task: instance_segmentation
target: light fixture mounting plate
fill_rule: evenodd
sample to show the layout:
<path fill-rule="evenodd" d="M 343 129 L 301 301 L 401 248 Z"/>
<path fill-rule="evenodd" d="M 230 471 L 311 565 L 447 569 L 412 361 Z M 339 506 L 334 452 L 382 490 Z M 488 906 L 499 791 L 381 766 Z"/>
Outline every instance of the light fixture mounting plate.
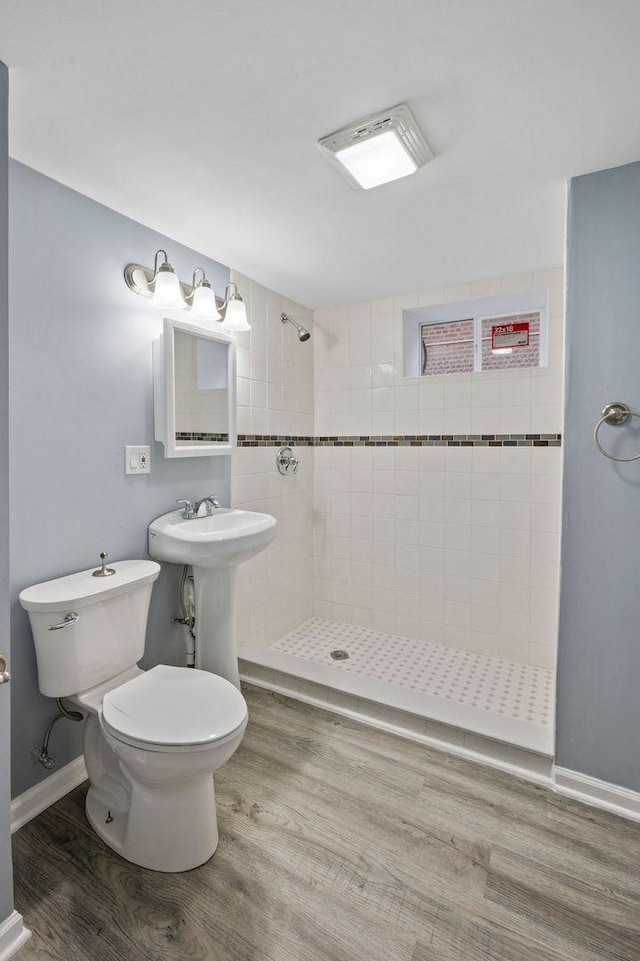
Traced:
<path fill-rule="evenodd" d="M 124 278 L 126 283 L 130 290 L 139 295 L 148 298 L 153 297 L 153 270 L 138 264 L 131 263 L 126 266 L 124 272 Z"/>
<path fill-rule="evenodd" d="M 338 152 L 356 144 L 387 132 L 395 133 L 407 153 L 419 168 L 434 159 L 434 153 L 423 135 L 411 110 L 405 102 L 388 109 L 377 112 L 344 127 L 320 139 L 317 144 L 329 160 L 355 188 L 361 189 L 361 185 L 351 174 L 336 156 Z"/>

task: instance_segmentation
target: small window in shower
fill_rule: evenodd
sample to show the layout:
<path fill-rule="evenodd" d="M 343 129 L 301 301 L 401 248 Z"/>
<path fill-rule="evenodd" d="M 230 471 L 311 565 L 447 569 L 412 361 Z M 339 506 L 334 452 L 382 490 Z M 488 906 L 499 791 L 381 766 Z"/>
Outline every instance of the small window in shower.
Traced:
<path fill-rule="evenodd" d="M 536 367 L 540 365 L 540 339 L 541 315 L 539 311 L 523 314 L 480 318 L 480 332 L 481 342 L 480 369 L 486 371 Z"/>
<path fill-rule="evenodd" d="M 547 365 L 547 289 L 539 289 L 436 305 L 405 309 L 403 313 L 404 355 L 404 377 L 436 376 L 513 370 Z"/>
<path fill-rule="evenodd" d="M 474 322 L 472 318 L 458 321 L 422 325 L 422 375 L 433 375 L 472 372 L 474 368 Z"/>

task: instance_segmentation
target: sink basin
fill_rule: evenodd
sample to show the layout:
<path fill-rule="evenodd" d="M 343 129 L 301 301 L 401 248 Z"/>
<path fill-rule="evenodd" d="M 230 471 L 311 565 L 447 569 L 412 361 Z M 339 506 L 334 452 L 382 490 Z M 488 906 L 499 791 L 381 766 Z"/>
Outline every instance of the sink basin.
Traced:
<path fill-rule="evenodd" d="M 269 514 L 233 509 L 217 508 L 213 514 L 202 518 L 184 519 L 180 509 L 166 514 L 153 521 L 149 528 L 149 554 L 156 559 L 206 568 L 233 567 L 263 550 L 276 536 L 277 520 Z"/>

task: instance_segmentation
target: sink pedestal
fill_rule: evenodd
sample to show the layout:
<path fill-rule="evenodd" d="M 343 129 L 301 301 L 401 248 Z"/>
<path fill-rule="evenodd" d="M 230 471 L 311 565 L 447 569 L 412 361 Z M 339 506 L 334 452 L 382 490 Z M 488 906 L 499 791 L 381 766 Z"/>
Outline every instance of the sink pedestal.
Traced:
<path fill-rule="evenodd" d="M 234 618 L 234 597 L 237 566 L 265 549 L 274 540 L 278 523 L 272 515 L 236 509 L 217 508 L 208 515 L 201 517 L 187 517 L 179 510 L 164 514 L 149 525 L 149 554 L 159 560 L 192 567 L 194 578 L 195 602 L 196 667 L 220 675 L 240 688 Z"/>
<path fill-rule="evenodd" d="M 239 688 L 240 684 L 235 633 L 234 605 L 236 573 L 237 567 L 215 568 L 204 568 L 193 566 L 195 594 L 196 622 L 195 626 L 196 642 L 196 668 L 212 672 L 225 678 Z"/>

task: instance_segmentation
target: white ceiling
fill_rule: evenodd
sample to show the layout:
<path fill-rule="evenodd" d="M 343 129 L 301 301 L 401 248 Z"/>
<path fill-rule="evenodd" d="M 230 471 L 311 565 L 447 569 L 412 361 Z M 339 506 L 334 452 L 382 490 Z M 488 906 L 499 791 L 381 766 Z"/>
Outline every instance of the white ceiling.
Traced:
<path fill-rule="evenodd" d="M 0 57 L 11 69 L 10 144 L 13 157 L 311 307 L 345 303 L 493 275 L 557 265 L 563 261 L 564 181 L 571 176 L 640 159 L 640 2 L 633 0 L 260 0 L 3 0 L 0 9 Z M 415 175 L 370 191 L 355 191 L 323 158 L 315 141 L 347 123 L 401 101 L 408 101 L 437 157 Z"/>

